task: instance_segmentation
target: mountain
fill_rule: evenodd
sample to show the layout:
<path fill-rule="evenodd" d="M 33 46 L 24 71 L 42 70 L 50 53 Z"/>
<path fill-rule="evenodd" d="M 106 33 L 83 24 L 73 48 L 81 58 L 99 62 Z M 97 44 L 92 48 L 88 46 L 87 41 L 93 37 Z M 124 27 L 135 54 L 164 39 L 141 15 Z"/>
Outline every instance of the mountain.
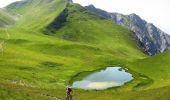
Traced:
<path fill-rule="evenodd" d="M 5 27 L 13 25 L 15 22 L 15 20 L 13 16 L 12 16 L 3 9 L 0 9 L 0 27 Z"/>
<path fill-rule="evenodd" d="M 4 8 L 11 15 L 17 17 L 16 25 L 6 28 L 0 28 L 0 39 L 2 39 L 4 43 L 0 43 L 0 99 L 5 100 L 54 100 L 65 100 L 65 88 L 69 85 L 71 81 L 74 81 L 75 76 L 79 76 L 78 80 L 91 73 L 98 70 L 104 69 L 109 66 L 121 66 L 130 70 L 126 70 L 134 76 L 134 80 L 120 87 L 110 89 L 101 91 L 88 91 L 80 89 L 73 89 L 75 94 L 74 99 L 77 100 L 108 100 L 112 99 L 123 100 L 149 100 L 155 100 L 155 98 L 161 100 L 169 100 L 170 85 L 169 52 L 167 52 L 153 56 L 149 56 L 142 52 L 137 43 L 133 32 L 107 19 L 95 14 L 78 4 L 74 4 L 71 0 L 22 0 L 24 1 L 15 2 Z"/>
<path fill-rule="evenodd" d="M 90 6 L 86 6 L 86 9 L 95 13 L 107 19 L 110 19 L 116 23 L 122 26 L 135 32 L 135 36 L 138 41 L 139 45 L 143 50 L 146 53 L 150 55 L 153 55 L 158 54 L 165 51 L 170 49 L 170 35 L 169 35 L 162 31 L 158 28 L 152 24 L 147 22 L 139 17 L 139 16 L 135 14 L 125 15 L 118 13 L 110 13 L 100 9 L 96 8 L 92 5 L 88 5 Z"/>
<path fill-rule="evenodd" d="M 0 78 L 0 98 L 5 99 L 14 99 L 19 100 L 27 98 L 30 99 L 37 97 L 38 99 L 45 98 L 50 99 L 42 94 L 48 94 L 48 92 L 49 91 L 56 91 L 54 92 L 50 92 L 49 94 L 54 96 L 60 97 L 64 99 L 65 88 L 69 83 L 73 76 L 81 72 L 94 70 L 103 68 L 106 66 L 123 64 L 147 57 L 144 53 L 142 53 L 138 47 L 136 42 L 133 36 L 133 32 L 109 21 L 97 15 L 90 12 L 83 7 L 77 4 L 70 2 L 62 0 L 24 0 L 11 4 L 5 8 L 8 12 L 14 16 L 17 16 L 18 20 L 14 26 L 7 29 L 0 29 L 0 39 L 6 40 L 3 47 L 3 53 L 0 47 Z M 84 91 L 79 90 L 75 93 L 80 93 Z M 82 98 L 80 94 L 78 100 Z"/>
<path fill-rule="evenodd" d="M 58 16 L 59 16 L 62 11 L 63 11 L 67 4 L 67 0 L 21 0 L 23 1 L 18 1 L 11 4 L 4 8 L 8 11 L 8 12 L 16 16 L 19 16 L 19 21 L 17 21 L 16 26 L 17 27 L 24 29 L 32 29 L 37 31 L 37 30 L 41 31 L 49 24 Z"/>
<path fill-rule="evenodd" d="M 34 32 L 41 32 L 46 35 L 52 35 L 57 38 L 63 39 L 68 41 L 82 43 L 93 45 L 95 45 L 98 47 L 103 47 L 111 42 L 115 44 L 113 44 L 108 46 L 107 49 L 112 51 L 112 52 L 118 53 L 122 52 L 125 55 L 130 55 L 131 53 L 134 55 L 143 55 L 137 45 L 136 41 L 134 41 L 133 33 L 126 29 L 125 29 L 118 25 L 114 24 L 111 22 L 101 17 L 90 12 L 83 7 L 82 6 L 73 4 L 71 0 L 23 0 L 25 1 L 20 1 L 13 3 L 6 7 L 5 7 L 7 11 L 15 15 L 20 15 L 20 17 L 16 24 L 16 28 L 28 30 L 34 30 Z M 99 30 L 104 27 L 99 25 L 102 25 L 100 24 L 106 25 L 104 30 Z M 113 49 L 114 47 L 114 51 L 110 50 Z M 127 46 L 128 44 L 128 47 L 124 47 Z"/>

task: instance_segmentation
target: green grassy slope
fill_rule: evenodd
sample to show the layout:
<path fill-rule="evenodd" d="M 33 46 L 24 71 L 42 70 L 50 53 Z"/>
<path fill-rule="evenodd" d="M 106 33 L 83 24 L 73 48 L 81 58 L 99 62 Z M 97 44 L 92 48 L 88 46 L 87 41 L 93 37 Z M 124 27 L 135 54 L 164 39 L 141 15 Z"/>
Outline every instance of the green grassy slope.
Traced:
<path fill-rule="evenodd" d="M 90 44 L 101 48 L 104 50 L 114 54 L 115 55 L 121 55 L 121 57 L 128 56 L 129 56 L 129 60 L 134 57 L 134 58 L 138 56 L 139 57 L 145 55 L 137 48 L 137 44 L 135 42 L 133 35 L 133 33 L 113 23 L 108 20 L 106 20 L 89 12 L 84 8 L 79 5 L 71 5 L 67 7 L 68 9 L 68 15 L 67 20 L 63 25 L 54 35 L 62 39 L 68 40 L 70 41 L 82 43 L 86 44 Z"/>
<path fill-rule="evenodd" d="M 12 81 L 14 79 L 18 80 L 22 80 L 28 84 L 32 84 L 36 86 L 43 87 L 54 87 L 58 84 L 62 84 L 62 86 L 66 85 L 70 78 L 77 73 L 87 70 L 94 70 L 98 68 L 104 67 L 111 64 L 120 63 L 124 63 L 138 59 L 144 58 L 145 56 L 137 47 L 133 38 L 134 37 L 129 36 L 131 32 L 114 24 L 114 25 L 108 21 L 104 19 L 100 19 L 100 18 L 96 16 L 97 20 L 93 22 L 91 19 L 95 17 L 95 15 L 91 15 L 87 11 L 87 15 L 92 16 L 83 19 L 87 21 L 81 25 L 87 25 L 81 27 L 77 29 L 84 30 L 84 27 L 91 28 L 91 26 L 88 26 L 88 22 L 97 25 L 93 27 L 100 28 L 100 24 L 106 23 L 107 29 L 102 32 L 98 30 L 94 31 L 94 29 L 89 30 L 89 33 L 91 33 L 91 36 L 95 36 L 98 40 L 94 38 L 92 42 L 88 42 L 88 37 L 86 42 L 81 40 L 84 38 L 79 37 L 80 41 L 71 41 L 61 39 L 58 33 L 64 33 L 64 31 L 68 31 L 71 29 L 76 32 L 77 31 L 76 27 L 66 28 L 73 22 L 77 23 L 76 19 L 69 22 L 55 34 L 57 36 L 48 36 L 38 32 L 27 31 L 22 29 L 15 28 L 13 29 L 8 29 L 8 33 L 10 34 L 10 39 L 7 40 L 1 60 L 2 60 L 1 66 L 3 66 L 0 71 L 7 72 L 3 74 L 1 79 L 5 81 L 7 79 L 3 76 L 8 76 L 8 80 Z M 35 82 L 34 78 L 34 73 L 36 73 L 39 72 L 38 78 Z M 6 39 L 5 38 L 5 30 L 1 30 L 2 38 Z M 71 7 L 67 9 L 73 10 L 78 8 Z M 85 12 L 79 13 L 79 16 L 84 13 Z M 62 73 L 66 73 L 66 75 L 62 76 Z M 84 34 L 87 32 L 83 32 L 79 34 Z M 58 80 L 54 77 L 60 77 Z M 103 34 L 101 33 L 105 33 L 105 39 Z M 76 18 L 77 15 L 72 15 Z M 108 44 L 112 42 L 115 44 Z M 124 59 L 128 57 L 130 59 Z M 64 79 L 67 82 L 63 82 Z M 70 12 L 70 17 L 72 16 Z M 10 75 L 15 75 L 11 77 Z M 55 82 L 50 82 L 50 80 Z M 52 68 L 49 66 L 52 65 Z M 109 32 L 106 31 L 109 30 Z"/>
<path fill-rule="evenodd" d="M 160 87 L 169 86 L 170 84 L 170 60 L 169 62 L 170 58 L 170 51 L 167 51 L 167 52 L 157 55 L 153 57 L 145 58 L 147 59 L 140 60 L 129 65 L 132 70 L 133 68 L 133 70 L 141 73 L 145 75 L 150 77 L 150 78 L 154 80 L 154 82 L 152 86 L 148 88 L 156 88 Z"/>
<path fill-rule="evenodd" d="M 22 28 L 24 29 L 35 30 L 33 31 L 41 30 L 45 27 L 57 17 L 64 9 L 67 3 L 67 0 L 25 0 L 17 2 L 16 2 L 6 7 L 7 11 L 15 15 L 20 15 L 20 19 L 17 23 L 16 27 Z"/>
<path fill-rule="evenodd" d="M 3 53 L 0 47 L 0 99 L 21 99 L 36 100 L 40 99 L 45 100 L 53 100 L 55 97 L 64 99 L 65 95 L 65 87 L 68 85 L 71 78 L 81 72 L 87 71 L 91 71 L 113 65 L 122 65 L 129 68 L 135 74 L 136 79 L 122 87 L 101 91 L 86 91 L 75 89 L 75 100 L 111 100 L 116 98 L 121 100 L 138 98 L 144 100 L 150 96 L 151 100 L 155 100 L 154 97 L 160 96 L 166 100 L 168 98 L 169 86 L 168 87 L 169 81 L 164 74 L 170 72 L 168 69 L 169 63 L 167 58 L 169 58 L 169 53 L 156 56 L 152 58 L 149 58 L 139 50 L 133 37 L 133 33 L 111 22 L 89 12 L 82 7 L 76 4 L 67 6 L 68 12 L 67 22 L 63 23 L 61 28 L 55 31 L 53 34 L 45 35 L 44 31 L 49 24 L 53 22 L 56 17 L 65 9 L 66 3 L 62 0 L 36 0 L 27 0 L 32 2 L 30 2 L 16 7 L 16 5 L 8 6 L 8 11 L 14 14 L 22 14 L 16 26 L 12 28 L 4 29 L 0 29 L 0 39 L 4 40 Z M 158 59 L 162 59 L 167 67 L 160 63 L 160 64 L 155 63 L 155 68 L 160 69 L 162 65 L 165 68 L 164 73 L 158 72 L 161 76 L 167 80 L 161 86 L 160 81 L 161 77 L 157 78 L 157 74 L 153 72 L 149 72 L 154 68 L 150 67 L 147 72 L 147 67 L 149 67 L 152 60 L 161 61 Z M 134 87 L 141 82 L 140 75 L 145 75 L 154 81 L 153 85 L 145 87 Z M 160 91 L 164 91 L 161 95 L 156 93 Z M 7 34 L 10 34 L 9 38 L 7 38 Z M 34 11 L 37 11 L 36 15 Z"/>
<path fill-rule="evenodd" d="M 0 9 L 0 27 L 4 27 L 9 26 L 14 24 L 15 22 L 12 16 L 6 12 L 2 9 Z"/>

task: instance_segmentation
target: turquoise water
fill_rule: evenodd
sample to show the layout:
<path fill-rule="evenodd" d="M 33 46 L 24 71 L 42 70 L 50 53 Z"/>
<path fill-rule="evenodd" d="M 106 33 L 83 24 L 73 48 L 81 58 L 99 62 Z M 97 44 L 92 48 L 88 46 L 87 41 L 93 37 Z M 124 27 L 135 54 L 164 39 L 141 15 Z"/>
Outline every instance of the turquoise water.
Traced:
<path fill-rule="evenodd" d="M 106 69 L 98 71 L 88 75 L 81 80 L 82 81 L 77 81 L 73 82 L 73 83 L 72 87 L 74 88 L 78 88 L 88 90 L 102 90 L 113 87 L 121 86 L 130 81 L 134 79 L 132 75 L 132 74 L 129 73 L 125 71 L 126 70 L 121 68 L 121 67 L 107 67 Z"/>

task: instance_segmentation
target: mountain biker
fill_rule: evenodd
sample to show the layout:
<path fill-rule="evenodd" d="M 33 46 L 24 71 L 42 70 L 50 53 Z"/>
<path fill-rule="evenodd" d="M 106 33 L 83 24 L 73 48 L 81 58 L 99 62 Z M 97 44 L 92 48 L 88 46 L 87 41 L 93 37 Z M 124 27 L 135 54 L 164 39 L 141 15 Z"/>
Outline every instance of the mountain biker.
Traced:
<path fill-rule="evenodd" d="M 69 85 L 66 89 L 66 100 L 73 100 L 72 94 L 73 96 L 73 91 L 71 87 Z"/>

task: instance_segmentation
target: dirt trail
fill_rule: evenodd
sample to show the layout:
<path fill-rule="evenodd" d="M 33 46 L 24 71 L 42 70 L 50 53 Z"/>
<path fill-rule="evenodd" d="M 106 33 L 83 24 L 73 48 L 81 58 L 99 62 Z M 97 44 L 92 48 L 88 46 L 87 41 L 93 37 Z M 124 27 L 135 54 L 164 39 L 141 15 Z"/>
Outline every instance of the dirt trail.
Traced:
<path fill-rule="evenodd" d="M 0 51 L 2 54 L 3 56 L 4 48 L 5 40 L 1 40 L 3 41 L 0 41 Z M 10 38 L 10 34 L 9 34 L 7 29 L 5 29 L 5 33 L 7 37 L 6 41 L 7 40 L 11 39 Z"/>

